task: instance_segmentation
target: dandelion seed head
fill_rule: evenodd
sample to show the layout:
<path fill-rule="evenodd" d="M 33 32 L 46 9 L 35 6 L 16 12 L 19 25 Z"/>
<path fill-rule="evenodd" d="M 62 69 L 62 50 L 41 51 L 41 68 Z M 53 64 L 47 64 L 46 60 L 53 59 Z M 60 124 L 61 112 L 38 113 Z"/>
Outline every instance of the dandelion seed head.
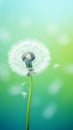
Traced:
<path fill-rule="evenodd" d="M 22 56 L 22 60 L 25 61 L 31 62 L 35 59 L 35 55 L 31 52 L 27 52 L 29 53 L 24 53 Z"/>
<path fill-rule="evenodd" d="M 39 73 L 43 71 L 49 64 L 51 59 L 50 57 L 50 53 L 48 49 L 40 42 L 36 40 L 37 41 L 31 40 L 24 40 L 26 41 L 21 41 L 16 45 L 12 47 L 10 51 L 8 56 L 9 56 L 8 58 L 9 64 L 12 70 L 16 72 L 17 74 L 22 75 L 23 75 L 23 76 L 28 74 L 27 63 L 23 62 L 26 60 L 24 59 L 27 59 L 26 62 L 30 61 L 32 61 L 28 63 L 30 63 L 30 67 L 33 67 L 33 69 L 35 73 Z"/>

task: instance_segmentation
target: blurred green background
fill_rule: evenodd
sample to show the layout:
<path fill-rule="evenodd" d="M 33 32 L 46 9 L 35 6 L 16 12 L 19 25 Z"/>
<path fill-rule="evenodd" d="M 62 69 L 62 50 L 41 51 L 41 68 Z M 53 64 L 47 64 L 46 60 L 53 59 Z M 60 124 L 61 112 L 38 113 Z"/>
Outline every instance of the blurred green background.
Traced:
<path fill-rule="evenodd" d="M 29 78 L 27 77 L 22 77 L 11 71 L 8 64 L 8 53 L 12 45 L 21 40 L 32 39 L 38 39 L 38 40 L 43 42 L 49 49 L 51 54 L 51 62 L 47 69 L 39 75 L 35 75 L 33 78 L 33 94 L 31 108 L 30 126 L 30 130 L 73 130 L 73 0 L 11 0 L 0 0 L 0 130 L 25 130 L 26 126 L 25 122 L 26 120 L 26 114 L 28 94 L 28 90 L 27 87 L 29 87 Z M 27 95 L 23 95 L 23 91 L 25 91 Z M 25 84 L 22 83 L 25 82 Z"/>

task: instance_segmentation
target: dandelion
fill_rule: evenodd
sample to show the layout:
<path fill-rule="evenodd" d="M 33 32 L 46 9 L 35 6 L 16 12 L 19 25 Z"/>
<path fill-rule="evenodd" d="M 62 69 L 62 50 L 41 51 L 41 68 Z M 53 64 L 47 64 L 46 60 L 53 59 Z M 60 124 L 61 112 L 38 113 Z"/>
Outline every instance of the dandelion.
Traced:
<path fill-rule="evenodd" d="M 29 76 L 30 80 L 29 94 L 28 101 L 27 111 L 26 122 L 26 130 L 29 130 L 30 114 L 31 96 L 32 98 L 32 82 L 33 84 L 32 80 L 33 81 L 32 77 L 35 73 L 36 74 L 40 73 L 46 69 L 50 62 L 50 53 L 48 49 L 40 42 L 36 40 L 24 40 L 26 41 L 21 41 L 16 45 L 12 48 L 11 49 L 8 56 L 8 59 L 10 67 L 12 70 L 13 71 L 20 75 L 25 76 Z M 24 92 L 23 95 L 25 95 Z"/>

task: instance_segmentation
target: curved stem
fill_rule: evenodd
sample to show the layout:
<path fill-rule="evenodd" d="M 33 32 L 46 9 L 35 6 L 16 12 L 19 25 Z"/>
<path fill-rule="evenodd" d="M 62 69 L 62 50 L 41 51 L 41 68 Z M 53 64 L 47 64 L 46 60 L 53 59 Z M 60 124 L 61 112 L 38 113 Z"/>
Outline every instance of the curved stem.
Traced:
<path fill-rule="evenodd" d="M 27 112 L 26 121 L 26 130 L 29 130 L 30 116 L 30 108 L 32 95 L 32 75 L 30 75 L 30 88 L 28 100 Z"/>

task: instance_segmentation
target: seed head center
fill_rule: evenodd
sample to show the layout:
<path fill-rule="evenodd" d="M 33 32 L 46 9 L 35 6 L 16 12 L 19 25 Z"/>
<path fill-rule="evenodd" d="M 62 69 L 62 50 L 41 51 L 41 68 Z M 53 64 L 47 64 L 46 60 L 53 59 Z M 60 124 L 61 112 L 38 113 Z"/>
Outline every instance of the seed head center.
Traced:
<path fill-rule="evenodd" d="M 35 55 L 31 52 L 26 52 L 28 53 L 24 53 L 22 56 L 22 61 L 24 61 L 26 65 L 27 68 L 32 68 L 33 66 L 32 67 L 32 62 L 35 58 Z"/>

